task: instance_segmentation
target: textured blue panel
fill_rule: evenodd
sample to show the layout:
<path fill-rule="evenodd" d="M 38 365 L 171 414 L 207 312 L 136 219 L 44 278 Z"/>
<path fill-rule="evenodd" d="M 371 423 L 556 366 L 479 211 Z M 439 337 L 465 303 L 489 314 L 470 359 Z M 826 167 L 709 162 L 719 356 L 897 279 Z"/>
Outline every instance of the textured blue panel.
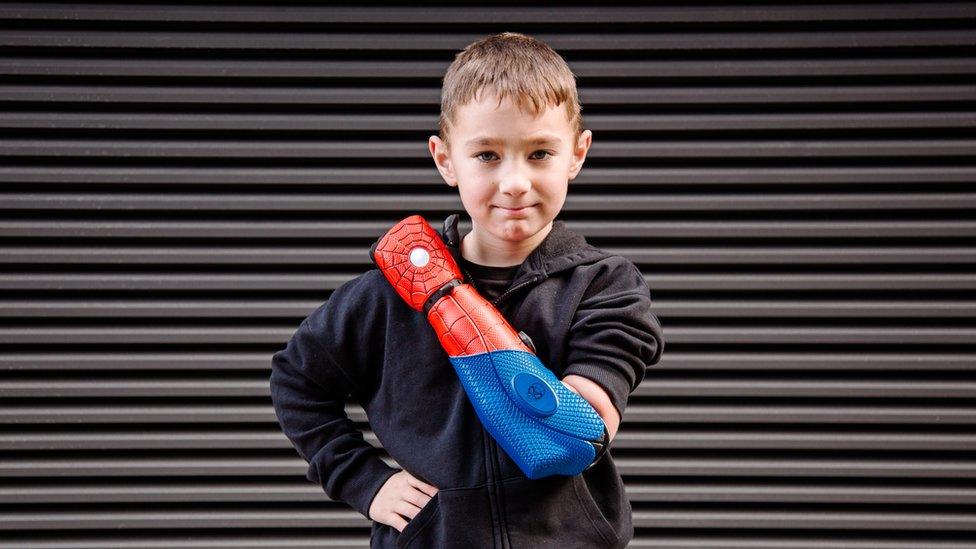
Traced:
<path fill-rule="evenodd" d="M 575 475 L 583 471 L 597 455 L 589 441 L 601 441 L 605 429 L 602 419 L 584 399 L 564 386 L 551 371 L 544 367 L 534 354 L 522 351 L 504 350 L 465 356 L 449 357 L 483 425 L 529 478 L 536 479 L 556 474 Z M 511 381 L 518 373 L 530 373 L 543 379 L 554 391 L 559 404 L 554 414 L 547 417 L 539 417 L 526 413 L 515 402 L 522 397 L 516 395 Z"/>

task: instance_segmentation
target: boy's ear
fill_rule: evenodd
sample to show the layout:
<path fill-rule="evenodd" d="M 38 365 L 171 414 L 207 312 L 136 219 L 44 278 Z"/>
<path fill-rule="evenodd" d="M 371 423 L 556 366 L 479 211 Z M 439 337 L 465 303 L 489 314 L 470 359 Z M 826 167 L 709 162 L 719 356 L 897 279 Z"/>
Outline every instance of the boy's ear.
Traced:
<path fill-rule="evenodd" d="M 457 181 L 450 158 L 449 151 L 445 143 L 437 135 L 431 135 L 428 142 L 429 150 L 437 168 L 442 177 L 448 185 L 453 187 L 457 186 Z"/>
<path fill-rule="evenodd" d="M 582 131 L 579 135 L 573 151 L 573 159 L 570 168 L 569 179 L 573 180 L 581 170 L 587 154 L 592 142 L 592 131 L 588 129 Z"/>

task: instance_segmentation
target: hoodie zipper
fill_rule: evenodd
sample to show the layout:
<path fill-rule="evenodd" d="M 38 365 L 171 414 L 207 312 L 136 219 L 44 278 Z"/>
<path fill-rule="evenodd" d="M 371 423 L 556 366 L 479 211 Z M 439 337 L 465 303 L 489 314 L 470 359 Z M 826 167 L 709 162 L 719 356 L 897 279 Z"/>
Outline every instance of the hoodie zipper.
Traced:
<path fill-rule="evenodd" d="M 540 275 L 534 275 L 529 279 L 515 286 L 509 288 L 494 300 L 489 303 L 497 307 L 502 300 L 508 296 L 521 288 L 538 281 L 542 278 Z M 467 281 L 465 282 L 474 286 L 474 278 L 466 269 L 462 268 L 462 271 Z"/>
<path fill-rule="evenodd" d="M 481 433 L 484 438 L 486 447 L 483 448 L 484 452 L 485 472 L 488 476 L 488 503 L 491 507 L 492 522 L 491 545 L 493 549 L 497 549 L 500 541 L 501 549 L 506 549 L 505 541 L 508 536 L 507 529 L 504 524 L 501 514 L 501 507 L 500 496 L 498 492 L 500 485 L 497 481 L 498 474 L 495 472 L 494 459 L 496 441 L 482 424 Z M 462 281 L 466 284 L 470 284 L 477 292 L 477 288 L 474 284 L 474 278 L 458 261 L 458 266 L 467 279 Z"/>
<path fill-rule="evenodd" d="M 511 547 L 504 507 L 504 485 L 496 479 L 495 484 L 499 507 L 501 507 L 500 515 L 503 520 L 503 536 L 502 541 L 503 547 Z M 541 280 L 542 276 L 538 275 L 534 275 L 529 279 L 508 289 L 492 302 L 496 307 L 507 297 L 515 293 L 520 289 Z M 490 445 L 492 450 L 492 459 L 493 465 L 498 465 L 497 476 L 501 476 L 498 444 L 493 438 Z"/>
<path fill-rule="evenodd" d="M 506 297 L 523 287 L 536 282 L 542 278 L 538 275 L 534 275 L 533 277 L 515 286 L 511 287 L 495 299 L 492 304 L 496 306 Z"/>
<path fill-rule="evenodd" d="M 482 425 L 482 431 L 490 449 L 489 461 L 486 465 L 491 478 L 492 491 L 495 497 L 488 497 L 500 529 L 499 535 L 502 549 L 510 549 L 511 545 L 504 508 L 504 485 L 497 479 L 500 475 L 500 461 L 498 444 Z M 496 308 L 502 300 L 520 289 L 541 279 L 541 275 L 533 275 L 531 278 L 515 286 L 511 287 L 491 302 Z M 470 284 L 474 287 L 474 278 L 466 269 L 462 268 L 462 272 Z"/>

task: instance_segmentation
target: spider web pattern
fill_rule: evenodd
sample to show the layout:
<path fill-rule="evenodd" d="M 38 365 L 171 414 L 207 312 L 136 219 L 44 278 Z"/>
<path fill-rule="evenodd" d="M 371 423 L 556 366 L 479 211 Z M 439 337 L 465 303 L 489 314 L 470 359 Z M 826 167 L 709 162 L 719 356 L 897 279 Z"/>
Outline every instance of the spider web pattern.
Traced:
<path fill-rule="evenodd" d="M 395 224 L 379 241 L 374 252 L 374 259 L 380 270 L 401 297 L 413 308 L 419 312 L 430 295 L 452 279 L 463 279 L 460 269 L 437 232 L 419 215 L 412 215 Z M 419 268 L 411 263 L 409 253 L 416 248 L 423 248 L 429 255 L 429 263 Z"/>
<path fill-rule="evenodd" d="M 443 347 L 450 357 L 478 354 L 498 350 L 516 350 L 532 352 L 522 341 L 518 334 L 497 309 L 486 300 L 470 284 L 463 284 L 454 288 L 452 293 L 438 300 L 428 314 L 428 318 Z"/>

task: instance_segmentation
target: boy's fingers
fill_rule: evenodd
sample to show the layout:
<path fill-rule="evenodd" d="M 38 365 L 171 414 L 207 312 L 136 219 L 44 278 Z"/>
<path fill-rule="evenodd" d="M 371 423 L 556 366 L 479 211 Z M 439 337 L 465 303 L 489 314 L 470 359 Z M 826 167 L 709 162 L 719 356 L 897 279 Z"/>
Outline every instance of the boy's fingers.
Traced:
<path fill-rule="evenodd" d="M 400 532 L 407 526 L 407 522 L 404 518 L 400 516 L 395 513 L 391 513 L 391 516 L 387 519 L 389 520 L 388 524 Z"/>
<path fill-rule="evenodd" d="M 412 490 L 403 495 L 404 499 L 410 503 L 419 507 L 425 507 L 432 498 L 423 492 L 418 490 Z"/>
<path fill-rule="evenodd" d="M 407 477 L 408 484 L 422 491 L 428 495 L 432 497 L 438 492 L 437 488 L 417 479 L 411 475 Z"/>
<path fill-rule="evenodd" d="M 417 514 L 420 510 L 420 508 L 413 504 L 407 501 L 400 501 L 394 506 L 394 510 L 397 514 L 401 515 L 406 518 L 412 520 Z"/>

